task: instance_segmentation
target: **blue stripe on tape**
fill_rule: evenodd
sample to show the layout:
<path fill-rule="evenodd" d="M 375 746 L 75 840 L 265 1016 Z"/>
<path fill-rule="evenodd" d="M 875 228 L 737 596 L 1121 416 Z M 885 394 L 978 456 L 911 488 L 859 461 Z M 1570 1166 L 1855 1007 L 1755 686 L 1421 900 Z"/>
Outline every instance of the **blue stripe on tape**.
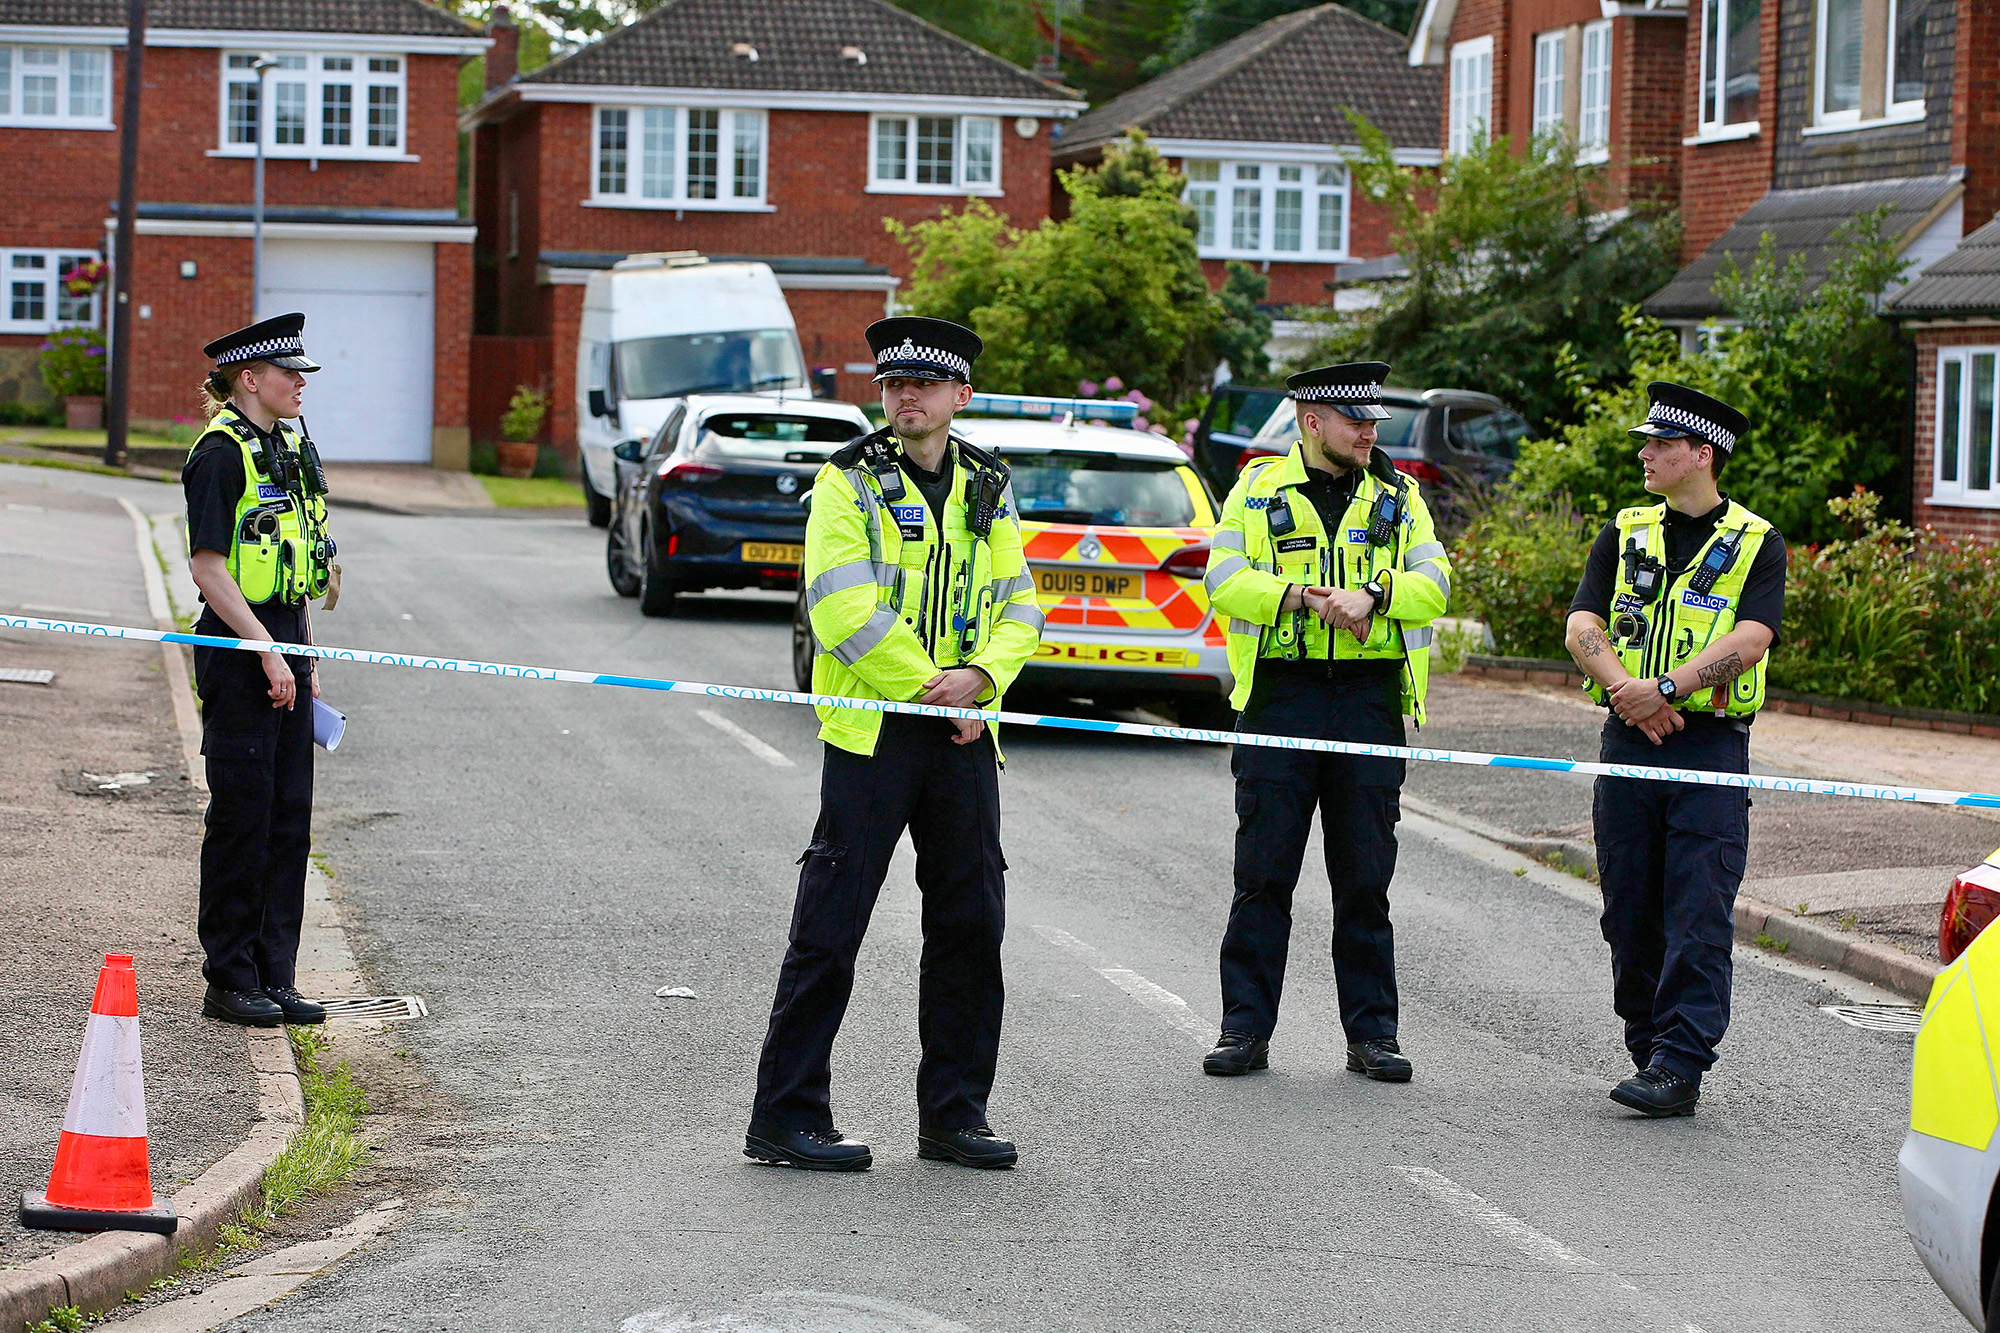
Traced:
<path fill-rule="evenodd" d="M 125 639 L 227 649 L 271 651 L 335 661 L 348 661 L 503 677 L 604 685 L 796 705 L 846 706 L 868 711 L 945 718 L 964 718 L 1038 727 L 1176 740 L 1467 765 L 1555 771 L 1723 787 L 2000 809 L 2000 795 L 1818 778 L 1800 778 L 1650 767 L 1315 739 L 939 706 L 774 690 L 758 687 L 680 681 L 364 650 L 292 644 L 0 614 L 0 627 L 108 639 Z"/>

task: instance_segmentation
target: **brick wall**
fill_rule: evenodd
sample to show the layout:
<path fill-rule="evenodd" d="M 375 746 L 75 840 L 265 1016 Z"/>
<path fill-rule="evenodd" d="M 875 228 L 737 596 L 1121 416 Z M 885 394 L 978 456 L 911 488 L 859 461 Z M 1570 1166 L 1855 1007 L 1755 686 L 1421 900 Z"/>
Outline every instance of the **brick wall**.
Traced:
<path fill-rule="evenodd" d="M 1778 134 L 1777 99 L 1779 4 L 1765 2 L 1760 10 L 1759 133 L 1751 138 L 1685 145 L 1682 149 L 1681 191 L 1683 227 L 1682 260 L 1691 261 L 1732 225 L 1737 218 L 1769 190 L 1772 176 L 1772 146 Z M 1683 84 L 1683 123 L 1690 136 L 1699 127 L 1700 63 L 1700 24 L 1687 24 Z"/>
<path fill-rule="evenodd" d="M 1610 181 L 1614 198 L 1621 203 L 1644 200 L 1674 202 L 1680 199 L 1685 78 L 1684 54 L 1688 28 L 1685 18 L 1623 17 L 1613 20 L 1613 54 Z"/>
<path fill-rule="evenodd" d="M 434 316 L 432 465 L 463 470 L 469 463 L 469 359 L 471 324 L 471 246 L 462 243 L 434 244 Z"/>
<path fill-rule="evenodd" d="M 550 439 L 570 458 L 577 454 L 576 362 L 585 287 L 577 284 L 548 285 L 541 289 L 544 325 L 549 330 L 551 345 L 551 407 L 547 424 Z"/>
<path fill-rule="evenodd" d="M 784 296 L 797 324 L 801 347 L 809 369 L 830 366 L 837 369 L 835 396 L 845 401 L 864 402 L 876 396 L 871 373 L 847 373 L 841 366 L 873 362 L 872 354 L 862 333 L 869 324 L 885 315 L 885 293 L 874 291 L 822 291 L 787 289 Z"/>
<path fill-rule="evenodd" d="M 2000 509 L 1984 509 L 1929 503 L 1935 471 L 1937 406 L 1937 350 L 1942 347 L 1969 346 L 2000 347 L 2000 320 L 1985 324 L 1935 328 L 1910 328 L 1909 333 L 1916 346 L 1917 381 L 1914 411 L 1913 517 L 1918 526 L 1933 526 L 1943 532 L 1972 533 L 1988 540 L 2000 541 Z"/>
<path fill-rule="evenodd" d="M 1954 71 L 1956 12 L 1950 3 L 1930 5 L 1925 56 L 1926 115 L 1923 121 L 1825 136 L 1802 136 L 1799 131 L 1812 124 L 1818 0 L 1782 0 L 1779 45 L 1777 126 L 1773 188 L 1790 190 L 1900 177 L 1943 174 L 1954 161 L 1966 161 L 1952 156 L 1952 91 Z M 1985 64 L 2000 60 L 1989 46 Z"/>
<path fill-rule="evenodd" d="M 176 415 L 193 419 L 198 409 L 198 385 L 213 366 L 199 350 L 207 341 L 248 322 L 251 300 L 252 243 L 242 238 L 140 236 L 134 246 L 131 409 L 135 425 L 170 423 Z M 191 281 L 178 276 L 181 262 L 194 260 L 198 276 Z"/>
<path fill-rule="evenodd" d="M 1951 162 L 1968 167 L 1964 201 L 1965 231 L 1969 233 L 2000 212 L 2000 7 L 1987 0 L 1959 0 L 1956 17 L 1957 39 L 1954 43 L 1954 76 L 1951 98 L 1952 147 Z"/>
<path fill-rule="evenodd" d="M 1503 27 L 1495 32 L 1496 62 L 1496 133 L 1507 133 L 1523 150 L 1532 135 L 1533 120 L 1535 36 L 1540 33 L 1595 21 L 1602 17 L 1601 6 L 1593 0 L 1511 0 Z M 1501 86 L 1497 74 L 1499 49 L 1507 46 L 1509 67 L 1516 75 L 1507 81 L 1504 100 L 1499 96 Z M 1454 41 L 1460 39 L 1454 22 Z"/>

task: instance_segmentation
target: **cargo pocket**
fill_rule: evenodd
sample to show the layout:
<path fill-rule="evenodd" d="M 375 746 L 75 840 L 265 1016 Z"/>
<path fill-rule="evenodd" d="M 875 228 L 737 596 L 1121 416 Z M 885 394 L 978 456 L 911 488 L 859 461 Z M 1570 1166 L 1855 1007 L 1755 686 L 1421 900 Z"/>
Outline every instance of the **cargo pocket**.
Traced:
<path fill-rule="evenodd" d="M 852 937 L 858 909 L 857 896 L 851 885 L 848 847 L 816 838 L 796 862 L 802 867 L 790 933 L 791 943 L 810 948 L 838 950 L 846 946 Z"/>
<path fill-rule="evenodd" d="M 205 731 L 202 738 L 201 755 L 218 760 L 254 761 L 268 757 L 272 751 L 272 737 L 255 733 Z"/>

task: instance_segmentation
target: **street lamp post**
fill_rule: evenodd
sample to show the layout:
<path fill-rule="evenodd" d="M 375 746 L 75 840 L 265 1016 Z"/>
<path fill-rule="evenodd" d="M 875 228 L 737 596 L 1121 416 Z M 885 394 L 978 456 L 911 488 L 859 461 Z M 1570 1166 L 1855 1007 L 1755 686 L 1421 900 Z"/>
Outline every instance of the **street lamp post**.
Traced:
<path fill-rule="evenodd" d="M 263 226 L 265 202 L 265 160 L 266 114 L 269 90 L 267 71 L 277 67 L 278 61 L 269 54 L 260 54 L 252 66 L 258 78 L 255 123 L 255 150 L 253 220 L 253 282 L 250 320 L 254 323 L 259 316 L 262 286 L 263 248 Z"/>

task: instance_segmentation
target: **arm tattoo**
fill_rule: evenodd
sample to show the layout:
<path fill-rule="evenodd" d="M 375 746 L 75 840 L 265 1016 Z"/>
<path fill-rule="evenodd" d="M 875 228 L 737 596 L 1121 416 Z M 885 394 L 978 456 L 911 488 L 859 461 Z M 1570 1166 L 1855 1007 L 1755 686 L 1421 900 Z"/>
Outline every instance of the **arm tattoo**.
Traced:
<path fill-rule="evenodd" d="M 1715 662 L 1707 664 L 1698 669 L 1697 677 L 1701 687 L 1718 686 L 1728 683 L 1744 672 L 1745 668 L 1740 653 L 1732 652 L 1725 657 Z"/>
<path fill-rule="evenodd" d="M 1583 657 L 1596 657 L 1609 649 L 1609 644 L 1604 631 L 1595 627 L 1589 627 L 1579 636 L 1578 643 Z"/>

